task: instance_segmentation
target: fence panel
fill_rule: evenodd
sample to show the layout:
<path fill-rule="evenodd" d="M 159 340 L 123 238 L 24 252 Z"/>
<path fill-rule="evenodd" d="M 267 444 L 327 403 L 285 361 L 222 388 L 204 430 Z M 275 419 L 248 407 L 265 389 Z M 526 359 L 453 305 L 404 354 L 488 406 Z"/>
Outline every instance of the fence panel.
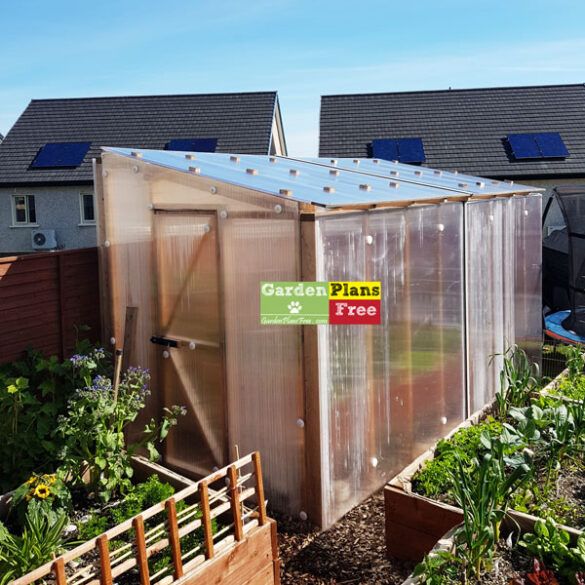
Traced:
<path fill-rule="evenodd" d="M 30 348 L 41 351 L 47 355 L 57 355 L 62 359 L 72 353 L 78 338 L 88 338 L 93 341 L 98 341 L 101 335 L 98 258 L 96 248 L 82 249 L 0 258 L 0 363 L 6 363 L 20 358 Z"/>

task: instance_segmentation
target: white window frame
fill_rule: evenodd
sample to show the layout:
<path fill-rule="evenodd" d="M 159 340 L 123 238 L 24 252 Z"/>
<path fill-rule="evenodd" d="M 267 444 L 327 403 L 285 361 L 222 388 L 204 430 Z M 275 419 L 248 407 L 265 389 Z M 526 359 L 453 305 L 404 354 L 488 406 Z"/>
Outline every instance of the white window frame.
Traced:
<path fill-rule="evenodd" d="M 96 226 L 96 208 L 95 193 L 86 191 L 79 193 L 80 222 L 79 226 Z M 92 196 L 94 215 L 94 220 L 87 220 L 84 216 L 84 197 L 90 195 Z"/>
<path fill-rule="evenodd" d="M 11 199 L 12 209 L 12 227 L 38 227 L 38 221 L 37 212 L 36 199 L 35 195 L 27 194 L 13 194 Z M 24 198 L 25 202 L 25 209 L 26 221 L 17 221 L 17 217 L 16 200 L 19 198 Z M 33 198 L 35 202 L 35 221 L 33 222 L 30 221 L 30 216 L 29 197 Z"/>

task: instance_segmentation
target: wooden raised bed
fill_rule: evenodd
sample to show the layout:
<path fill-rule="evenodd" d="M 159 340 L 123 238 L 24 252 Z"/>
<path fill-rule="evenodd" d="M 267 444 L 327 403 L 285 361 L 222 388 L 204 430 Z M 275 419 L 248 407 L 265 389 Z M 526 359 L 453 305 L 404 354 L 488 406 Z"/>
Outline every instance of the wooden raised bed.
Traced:
<path fill-rule="evenodd" d="M 24 576 L 13 581 L 11 585 L 29 585 L 40 579 L 53 578 L 55 585 L 111 585 L 130 572 L 134 583 L 142 585 L 200 585 L 211 583 L 226 585 L 274 585 L 280 583 L 276 523 L 267 517 L 259 453 L 255 452 L 219 470 L 197 482 L 192 482 L 162 467 L 142 461 L 142 472 L 146 474 L 155 472 L 165 481 L 188 484 L 170 498 L 144 511 L 140 514 L 112 528 L 96 538 L 86 542 Z M 161 551 L 169 551 L 172 565 L 150 575 L 148 559 Z M 196 531 L 203 534 L 202 542 L 186 547 L 186 538 Z M 185 501 L 185 509 L 177 510 L 177 503 Z M 212 527 L 214 519 L 218 524 L 215 534 Z"/>
<path fill-rule="evenodd" d="M 421 455 L 388 483 L 384 489 L 385 511 L 385 531 L 387 555 L 401 560 L 419 561 L 432 549 L 440 538 L 463 520 L 463 511 L 459 508 L 412 492 L 412 476 L 428 461 L 434 458 L 436 444 Z M 452 430 L 445 438 L 449 438 L 459 430 L 477 423 L 489 413 L 494 405 L 490 404 L 474 414 Z M 523 531 L 530 531 L 538 517 L 510 510 L 509 515 L 518 523 Z M 564 374 L 563 372 L 541 391 L 545 394 L 553 388 Z M 575 539 L 583 532 L 570 527 L 563 526 Z"/>

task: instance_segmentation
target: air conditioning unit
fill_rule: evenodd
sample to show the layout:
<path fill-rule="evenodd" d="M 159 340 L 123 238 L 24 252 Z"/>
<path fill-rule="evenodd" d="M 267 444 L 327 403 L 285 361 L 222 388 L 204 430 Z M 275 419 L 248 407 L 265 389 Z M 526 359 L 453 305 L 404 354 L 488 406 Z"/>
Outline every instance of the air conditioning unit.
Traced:
<path fill-rule="evenodd" d="M 57 248 L 57 242 L 56 237 L 55 230 L 51 229 L 44 229 L 40 230 L 33 230 L 31 235 L 32 241 L 32 246 L 34 250 L 51 250 Z"/>

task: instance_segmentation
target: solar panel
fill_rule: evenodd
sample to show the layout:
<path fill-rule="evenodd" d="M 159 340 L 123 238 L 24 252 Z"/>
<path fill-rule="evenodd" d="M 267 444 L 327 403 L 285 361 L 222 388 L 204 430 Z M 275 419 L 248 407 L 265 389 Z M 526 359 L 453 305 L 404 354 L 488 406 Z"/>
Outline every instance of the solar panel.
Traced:
<path fill-rule="evenodd" d="M 372 142 L 372 157 L 390 161 L 394 160 L 398 160 L 398 155 L 399 157 L 397 140 L 393 139 L 374 139 Z"/>
<path fill-rule="evenodd" d="M 83 160 L 91 144 L 90 142 L 67 142 L 63 143 L 47 143 L 40 149 L 30 167 L 37 168 L 58 168 L 77 167 Z"/>
<path fill-rule="evenodd" d="M 425 161 L 425 155 L 422 138 L 399 138 L 397 139 L 376 139 L 372 140 L 372 154 L 373 158 L 379 158 L 385 160 L 396 160 L 402 163 L 420 163 Z"/>
<path fill-rule="evenodd" d="M 402 163 L 422 163 L 426 160 L 422 139 L 420 138 L 403 138 L 397 140 L 398 144 L 399 157 L 398 160 Z"/>
<path fill-rule="evenodd" d="M 564 158 L 569 156 L 569 152 L 564 143 L 559 133 L 537 133 L 535 135 L 536 141 L 544 158 Z"/>
<path fill-rule="evenodd" d="M 525 134 L 511 134 L 507 136 L 507 139 L 512 151 L 514 158 L 518 160 L 529 159 L 554 158 L 563 158 L 568 157 L 569 153 L 559 133 L 527 133 Z"/>
<path fill-rule="evenodd" d="M 199 152 L 215 152 L 217 145 L 217 138 L 195 138 L 193 139 L 171 139 L 166 145 L 166 150 L 176 151 Z"/>

